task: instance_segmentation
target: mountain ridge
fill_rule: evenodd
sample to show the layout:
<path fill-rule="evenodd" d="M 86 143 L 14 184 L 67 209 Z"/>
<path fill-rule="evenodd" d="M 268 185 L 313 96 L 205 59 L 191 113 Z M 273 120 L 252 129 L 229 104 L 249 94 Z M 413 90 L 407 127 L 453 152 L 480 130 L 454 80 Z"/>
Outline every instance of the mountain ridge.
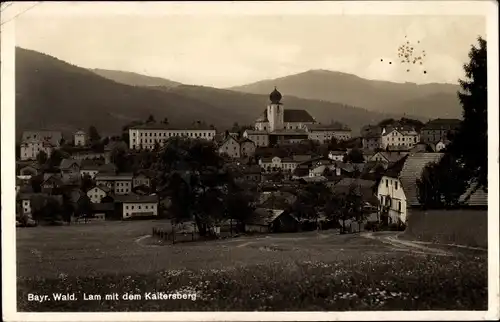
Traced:
<path fill-rule="evenodd" d="M 145 120 L 151 113 L 158 120 L 167 117 L 171 123 L 180 126 L 190 124 L 194 121 L 201 120 L 216 126 L 220 129 L 229 128 L 236 122 L 240 124 L 252 124 L 268 104 L 268 94 L 272 88 L 264 95 L 243 93 L 230 90 L 190 85 L 164 86 L 130 86 L 98 75 L 90 70 L 73 65 L 46 54 L 22 48 L 16 47 L 16 128 L 18 132 L 28 128 L 56 128 L 70 131 L 95 125 L 101 133 L 120 133 L 122 126 L 133 120 Z M 400 114 L 374 113 L 364 109 L 343 104 L 298 98 L 284 93 L 284 101 L 287 107 L 305 109 L 320 122 L 327 123 L 333 119 L 349 126 L 356 132 L 364 125 L 390 117 L 400 117 Z"/>

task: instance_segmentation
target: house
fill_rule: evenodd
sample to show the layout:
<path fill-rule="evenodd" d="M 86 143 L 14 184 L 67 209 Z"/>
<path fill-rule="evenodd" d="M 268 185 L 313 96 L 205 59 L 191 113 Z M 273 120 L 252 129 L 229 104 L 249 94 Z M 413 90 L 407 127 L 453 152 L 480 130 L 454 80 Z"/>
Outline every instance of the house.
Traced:
<path fill-rule="evenodd" d="M 382 145 L 382 139 L 381 137 L 382 131 L 381 127 L 377 126 L 366 126 L 368 127 L 364 127 L 361 131 L 362 139 L 362 143 L 363 149 L 371 151 L 378 149 L 380 149 Z"/>
<path fill-rule="evenodd" d="M 101 203 L 103 198 L 110 194 L 112 191 L 109 187 L 105 186 L 95 186 L 87 191 L 87 195 L 93 204 L 94 203 Z"/>
<path fill-rule="evenodd" d="M 31 193 L 20 193 L 17 197 L 18 201 L 20 201 L 22 212 L 23 215 L 26 215 L 31 216 L 32 212 L 31 203 L 31 198 L 33 194 Z"/>
<path fill-rule="evenodd" d="M 269 135 L 267 131 L 249 130 L 245 130 L 242 137 L 251 140 L 258 147 L 268 147 L 269 145 Z"/>
<path fill-rule="evenodd" d="M 272 232 L 294 232 L 298 230 L 299 224 L 298 220 L 288 211 L 279 209 L 275 209 L 257 208 L 250 217 L 245 223 L 245 231 L 248 232 L 267 233 Z"/>
<path fill-rule="evenodd" d="M 60 164 L 59 168 L 63 179 L 68 179 L 74 177 L 80 177 L 81 162 L 83 162 L 81 160 L 69 159 L 63 159 Z"/>
<path fill-rule="evenodd" d="M 40 152 L 45 152 L 49 158 L 53 151 L 53 150 L 59 147 L 61 143 L 63 137 L 61 132 L 57 131 L 52 131 L 41 130 L 37 131 L 24 131 L 22 135 L 20 147 L 20 160 L 35 160 Z"/>
<path fill-rule="evenodd" d="M 129 149 L 153 149 L 156 145 L 163 146 L 168 139 L 176 137 L 183 137 L 193 139 L 200 139 L 212 141 L 216 134 L 216 130 L 212 127 L 201 123 L 197 123 L 191 126 L 178 128 L 165 124 L 157 123 L 152 123 L 150 124 L 146 124 L 134 126 L 129 128 Z"/>
<path fill-rule="evenodd" d="M 351 139 L 351 129 L 344 125 L 337 122 L 329 125 L 315 124 L 309 124 L 305 126 L 308 132 L 308 139 L 319 142 L 321 144 L 328 142 L 332 139 L 335 139 L 339 141 L 346 141 Z"/>
<path fill-rule="evenodd" d="M 74 145 L 77 146 L 86 146 L 88 142 L 86 133 L 84 131 L 80 130 L 78 131 L 76 131 L 74 135 Z"/>
<path fill-rule="evenodd" d="M 430 121 L 421 129 L 421 139 L 423 143 L 431 144 L 435 144 L 442 140 L 447 139 L 452 134 L 456 132 L 460 126 L 461 122 L 459 119 L 442 119 L 438 118 Z"/>
<path fill-rule="evenodd" d="M 80 150 L 72 152 L 71 154 L 71 158 L 73 159 L 82 160 L 95 160 L 97 161 L 102 160 L 105 164 L 109 163 L 111 158 L 110 156 L 110 152 L 108 151 L 100 152 L 96 152 L 89 149 L 80 149 Z"/>
<path fill-rule="evenodd" d="M 419 134 L 413 128 L 406 126 L 390 126 L 382 128 L 381 139 L 381 148 L 385 150 L 410 150 L 416 144 L 420 141 Z"/>
<path fill-rule="evenodd" d="M 116 211 L 121 219 L 128 219 L 136 217 L 156 217 L 158 214 L 158 197 L 153 195 L 154 196 L 141 196 L 133 194 L 126 195 L 116 195 L 115 200 Z"/>
<path fill-rule="evenodd" d="M 238 141 L 235 137 L 229 135 L 223 140 L 218 149 L 218 152 L 221 154 L 227 155 L 228 157 L 238 159 L 236 158 L 240 158 L 241 147 L 239 142 Z"/>
<path fill-rule="evenodd" d="M 243 157 L 251 157 L 255 155 L 256 145 L 251 139 L 247 138 L 243 138 L 239 141 L 240 147 L 240 156 Z"/>
<path fill-rule="evenodd" d="M 125 195 L 131 193 L 133 177 L 133 175 L 125 173 L 119 174 L 114 174 L 100 173 L 100 172 L 95 176 L 96 186 L 105 186 L 111 189 L 117 195 Z"/>
<path fill-rule="evenodd" d="M 405 157 L 405 156 L 409 154 L 409 152 L 401 151 L 381 151 L 376 153 L 368 160 L 372 162 L 377 162 L 384 163 L 387 165 L 394 163 Z"/>
<path fill-rule="evenodd" d="M 440 141 L 436 143 L 435 147 L 435 151 L 438 152 L 440 152 L 444 150 L 451 142 L 450 140 L 446 139 L 441 139 Z"/>
<path fill-rule="evenodd" d="M 147 187 L 151 187 L 151 178 L 147 175 L 146 174 L 141 172 L 142 173 L 137 173 L 137 174 L 133 176 L 132 187 L 132 188 L 136 188 L 142 186 Z"/>
<path fill-rule="evenodd" d="M 247 181 L 256 182 L 260 182 L 262 181 L 262 177 L 261 173 L 262 171 L 260 167 L 256 165 L 252 166 L 250 166 L 242 168 L 242 172 L 243 178 Z"/>
<path fill-rule="evenodd" d="M 342 162 L 346 154 L 346 151 L 338 150 L 334 151 L 330 151 L 328 155 L 328 158 L 334 161 L 338 161 Z"/>
<path fill-rule="evenodd" d="M 37 176 L 39 172 L 38 166 L 34 165 L 27 165 L 19 169 L 19 175 L 24 176 L 28 176 L 30 177 Z"/>
<path fill-rule="evenodd" d="M 98 173 L 101 166 L 99 163 L 94 160 L 86 159 L 85 160 L 81 160 L 80 175 L 81 177 L 85 176 L 89 176 L 93 180 L 97 174 Z"/>
<path fill-rule="evenodd" d="M 420 205 L 418 196 L 417 181 L 420 177 L 425 166 L 431 163 L 439 161 L 443 155 L 442 153 L 416 153 L 411 154 L 397 162 L 389 168 L 381 179 L 377 191 L 377 195 L 381 206 L 388 211 L 388 215 L 390 222 L 395 223 L 399 222 L 406 223 L 408 215 L 409 208 L 415 207 Z"/>
<path fill-rule="evenodd" d="M 50 194 L 52 193 L 54 189 L 60 188 L 64 186 L 64 182 L 62 178 L 61 174 L 46 173 L 44 176 L 41 186 L 42 190 L 42 192 Z"/>
<path fill-rule="evenodd" d="M 92 206 L 93 213 L 93 217 L 99 220 L 102 220 L 109 219 L 113 218 L 115 207 L 114 203 L 93 203 Z"/>

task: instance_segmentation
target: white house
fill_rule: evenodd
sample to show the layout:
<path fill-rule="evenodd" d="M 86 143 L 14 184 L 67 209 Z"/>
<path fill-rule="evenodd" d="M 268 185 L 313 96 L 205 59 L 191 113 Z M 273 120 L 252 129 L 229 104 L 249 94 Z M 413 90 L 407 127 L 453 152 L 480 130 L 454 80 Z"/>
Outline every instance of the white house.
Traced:
<path fill-rule="evenodd" d="M 80 130 L 74 133 L 74 145 L 77 146 L 85 146 L 87 143 L 87 136 L 85 132 Z"/>
<path fill-rule="evenodd" d="M 420 204 L 418 198 L 418 191 L 416 182 L 420 177 L 425 166 L 432 162 L 437 162 L 442 157 L 442 153 L 417 153 L 408 155 L 408 157 L 400 160 L 389 167 L 385 174 L 380 181 L 377 190 L 377 196 L 381 206 L 387 207 L 389 216 L 391 222 L 396 223 L 399 221 L 406 224 L 409 209 Z"/>
<path fill-rule="evenodd" d="M 410 129 L 406 127 L 390 127 L 382 129 L 381 138 L 381 148 L 385 150 L 387 149 L 408 150 L 418 143 L 420 139 L 418 133 L 414 129 Z"/>
<path fill-rule="evenodd" d="M 32 194 L 20 194 L 18 197 L 18 198 L 21 202 L 22 212 L 24 215 L 31 215 L 32 211 L 31 204 L 31 198 Z"/>
<path fill-rule="evenodd" d="M 328 155 L 328 158 L 334 161 L 337 161 L 342 162 L 344 158 L 345 154 L 346 156 L 346 151 L 330 151 Z"/>
<path fill-rule="evenodd" d="M 259 161 L 259 165 L 264 171 L 271 172 L 277 170 L 285 171 L 289 172 L 293 172 L 297 166 L 301 162 L 293 158 L 287 157 L 281 158 L 276 156 L 269 158 L 261 158 Z"/>
<path fill-rule="evenodd" d="M 37 131 L 24 131 L 22 135 L 20 147 L 20 160 L 34 160 L 41 151 L 44 151 L 49 157 L 54 149 L 59 147 L 61 143 L 62 137 L 62 133 L 58 131 L 39 130 Z"/>
<path fill-rule="evenodd" d="M 148 124 L 140 125 L 129 128 L 129 149 L 153 149 L 157 143 L 162 147 L 168 139 L 176 137 L 182 137 L 194 139 L 214 140 L 217 131 L 214 128 L 200 124 L 195 125 L 191 127 L 179 128 L 174 128 L 167 125 L 154 123 L 155 124 Z"/>
<path fill-rule="evenodd" d="M 133 194 L 126 195 L 116 196 L 115 201 L 119 208 L 119 210 L 122 214 L 122 219 L 128 219 L 134 217 L 153 217 L 158 215 L 158 198 L 155 196 L 141 196 Z"/>
<path fill-rule="evenodd" d="M 94 203 L 101 203 L 102 199 L 108 195 L 110 193 L 111 189 L 106 186 L 95 186 L 87 191 L 87 195 L 93 204 Z"/>

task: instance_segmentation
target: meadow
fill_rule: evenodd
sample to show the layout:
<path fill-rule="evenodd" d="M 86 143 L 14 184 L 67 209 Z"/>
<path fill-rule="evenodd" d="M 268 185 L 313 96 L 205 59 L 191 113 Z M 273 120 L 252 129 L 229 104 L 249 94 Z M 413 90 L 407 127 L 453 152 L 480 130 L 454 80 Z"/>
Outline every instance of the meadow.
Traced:
<path fill-rule="evenodd" d="M 483 251 L 464 251 L 457 249 L 438 251 L 430 246 L 420 246 L 409 243 L 397 243 L 387 239 L 388 234 L 340 235 L 335 231 L 311 232 L 250 236 L 221 240 L 170 245 L 150 237 L 153 227 L 166 226 L 168 222 L 154 221 L 95 223 L 55 227 L 17 228 L 18 311 L 206 311 L 217 310 L 240 311 L 290 310 L 295 311 L 323 310 L 336 311 L 359 310 L 482 310 L 487 308 L 487 254 Z M 149 293 L 191 294 L 190 299 L 150 299 L 145 295 Z M 52 293 L 75 294 L 76 301 L 53 300 Z M 43 302 L 29 301 L 29 294 L 49 295 L 49 300 Z M 142 295 L 132 301 L 123 299 L 124 294 Z M 103 296 L 100 300 L 83 300 L 91 294 Z M 119 298 L 105 299 L 105 294 L 116 294 Z"/>

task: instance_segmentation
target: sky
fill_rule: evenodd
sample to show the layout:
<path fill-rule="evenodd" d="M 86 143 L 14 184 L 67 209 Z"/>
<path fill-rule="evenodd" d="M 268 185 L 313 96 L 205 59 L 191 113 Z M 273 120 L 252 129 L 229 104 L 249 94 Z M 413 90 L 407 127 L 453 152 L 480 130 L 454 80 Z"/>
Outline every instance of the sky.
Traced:
<path fill-rule="evenodd" d="M 305 14 L 295 15 L 267 13 L 263 15 L 214 14 L 198 15 L 186 14 L 164 15 L 64 15 L 36 14 L 43 4 L 16 18 L 15 24 L 17 46 L 42 52 L 84 68 L 97 68 L 128 71 L 165 78 L 188 84 L 224 88 L 294 74 L 313 69 L 321 69 L 351 73 L 364 78 L 401 82 L 430 83 L 457 83 L 458 78 L 463 78 L 463 64 L 468 61 L 468 52 L 478 37 L 486 35 L 486 20 L 484 16 L 372 15 Z M 409 41 L 414 47 L 414 56 L 425 51 L 426 55 L 422 63 L 409 67 L 398 58 L 398 47 Z"/>

